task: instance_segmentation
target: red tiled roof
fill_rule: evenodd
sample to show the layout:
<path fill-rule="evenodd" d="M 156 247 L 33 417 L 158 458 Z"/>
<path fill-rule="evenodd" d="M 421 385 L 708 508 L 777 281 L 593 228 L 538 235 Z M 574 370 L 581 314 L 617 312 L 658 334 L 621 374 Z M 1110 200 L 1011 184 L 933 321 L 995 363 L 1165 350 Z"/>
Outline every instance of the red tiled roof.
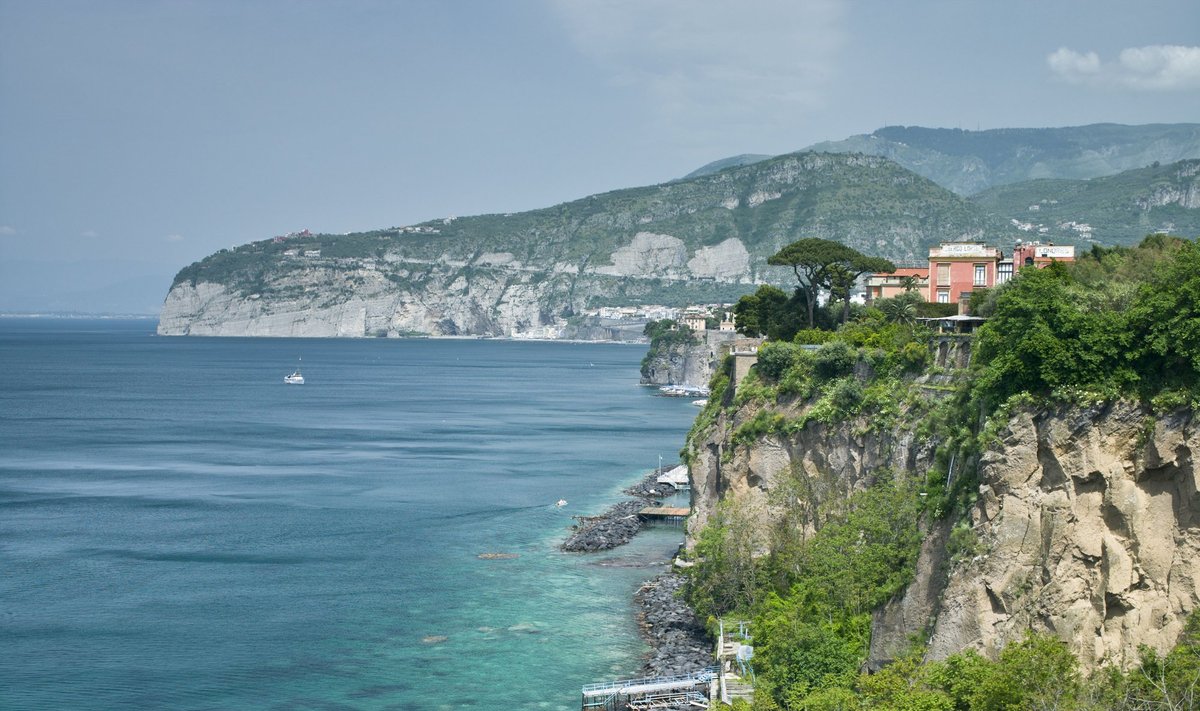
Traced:
<path fill-rule="evenodd" d="M 916 277 L 927 277 L 929 274 L 929 267 L 898 267 L 895 272 L 890 276 L 903 277 L 911 276 Z"/>

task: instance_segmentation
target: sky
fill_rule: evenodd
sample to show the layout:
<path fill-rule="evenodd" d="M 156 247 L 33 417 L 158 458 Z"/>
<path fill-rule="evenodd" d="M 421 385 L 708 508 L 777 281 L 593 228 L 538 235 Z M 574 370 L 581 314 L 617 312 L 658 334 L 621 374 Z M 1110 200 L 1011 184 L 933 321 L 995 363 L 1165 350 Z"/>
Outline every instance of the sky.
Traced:
<path fill-rule="evenodd" d="M 672 180 L 710 161 L 743 153 L 779 154 L 896 124 L 972 129 L 1200 121 L 1200 4 L 1193 0 L 737 0 L 0 0 L 0 312 L 43 310 L 156 312 L 177 270 L 219 249 L 301 229 L 337 233 L 404 225 L 441 217 L 535 209 L 605 191 Z"/>

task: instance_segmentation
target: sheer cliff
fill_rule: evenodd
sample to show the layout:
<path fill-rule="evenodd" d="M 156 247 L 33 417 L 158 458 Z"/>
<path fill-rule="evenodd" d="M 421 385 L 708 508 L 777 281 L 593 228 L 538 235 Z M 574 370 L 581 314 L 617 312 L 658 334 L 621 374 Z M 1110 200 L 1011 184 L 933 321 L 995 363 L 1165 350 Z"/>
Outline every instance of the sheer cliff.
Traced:
<path fill-rule="evenodd" d="M 700 417 L 685 452 L 691 465 L 693 514 L 688 525 L 689 545 L 695 547 L 706 525 L 731 504 L 752 522 L 744 532 L 757 556 L 765 555 L 781 534 L 802 540 L 845 511 L 852 496 L 887 478 L 917 489 L 926 506 L 917 522 L 922 540 L 907 584 L 872 616 L 868 663 L 874 669 L 909 651 L 915 639 L 925 644 L 927 659 L 940 659 L 969 648 L 991 657 L 1032 630 L 1062 638 L 1086 670 L 1110 663 L 1126 668 L 1137 662 L 1141 644 L 1165 654 L 1179 639 L 1189 614 L 1200 605 L 1200 477 L 1195 462 L 1200 446 L 1200 431 L 1190 408 L 1156 415 L 1146 407 L 1119 401 L 1096 405 L 1024 406 L 993 418 L 987 445 L 975 454 L 961 446 L 936 413 L 949 406 L 950 375 L 922 376 L 883 407 L 868 405 L 843 417 L 821 414 L 821 399 L 760 397 L 761 384 L 753 374 L 739 386 L 731 386 Z M 964 511 L 954 515 L 945 494 L 958 481 L 971 482 Z"/>

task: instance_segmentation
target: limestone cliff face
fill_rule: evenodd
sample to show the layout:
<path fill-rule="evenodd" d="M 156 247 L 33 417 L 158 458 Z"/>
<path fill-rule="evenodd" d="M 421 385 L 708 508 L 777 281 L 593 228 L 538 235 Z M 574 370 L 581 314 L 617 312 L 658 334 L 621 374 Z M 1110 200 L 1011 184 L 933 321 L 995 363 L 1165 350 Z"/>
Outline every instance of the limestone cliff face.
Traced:
<path fill-rule="evenodd" d="M 711 516 L 718 502 L 727 497 L 736 497 L 751 511 L 757 512 L 764 533 L 772 518 L 769 493 L 794 471 L 808 480 L 811 502 L 814 508 L 820 508 L 824 502 L 844 499 L 855 491 L 869 486 L 881 469 L 924 471 L 932 463 L 933 449 L 930 443 L 919 441 L 911 429 L 871 431 L 869 419 L 861 418 L 832 425 L 814 422 L 792 436 L 769 435 L 748 446 L 731 447 L 729 443 L 738 426 L 754 417 L 758 409 L 751 407 L 720 414 L 715 426 L 706 439 L 693 448 L 690 472 L 692 483 L 692 514 L 688 520 L 688 542 L 692 542 Z"/>
<path fill-rule="evenodd" d="M 452 259 L 422 260 L 391 253 L 383 259 L 325 259 L 283 255 L 251 285 L 177 279 L 162 304 L 158 332 L 162 335 L 362 337 L 413 334 L 503 336 L 561 322 L 560 315 L 581 310 L 596 301 L 623 297 L 634 302 L 650 298 L 665 282 L 683 284 L 700 274 L 713 283 L 749 283 L 749 256 L 737 239 L 689 252 L 680 240 L 666 235 L 638 233 L 631 243 L 612 253 L 613 265 L 591 267 L 557 263 L 548 267 L 530 267 L 516 260 L 511 253 L 487 252 L 466 263 Z"/>
<path fill-rule="evenodd" d="M 980 498 L 971 520 L 987 553 L 954 569 L 943 594 L 928 654 L 940 658 L 968 646 L 992 653 L 1030 629 L 1052 633 L 1066 641 L 1087 668 L 1109 661 L 1126 667 L 1136 661 L 1138 645 L 1148 645 L 1163 654 L 1176 642 L 1187 615 L 1200 603 L 1200 484 L 1195 459 L 1200 450 L 1200 434 L 1190 410 L 1156 418 L 1136 406 L 1121 404 L 1101 408 L 1019 413 L 1011 419 L 1001 442 L 983 456 L 980 471 Z"/>
<path fill-rule="evenodd" d="M 1175 174 L 1178 185 L 1158 186 L 1148 195 L 1137 200 L 1136 204 L 1140 209 L 1145 210 L 1170 205 L 1177 205 L 1185 209 L 1200 209 L 1200 182 L 1196 179 L 1200 172 L 1200 161 L 1187 161 L 1180 164 Z"/>
<path fill-rule="evenodd" d="M 728 344 L 736 338 L 737 334 L 732 332 L 706 331 L 701 337 L 701 342 L 695 344 L 670 347 L 659 353 L 651 353 L 641 372 L 641 385 L 683 385 L 704 386 L 708 384 L 720 363 Z"/>
<path fill-rule="evenodd" d="M 458 269 L 444 265 L 421 265 L 417 286 L 398 286 L 388 275 L 401 274 L 408 279 L 415 269 L 411 265 L 388 271 L 338 265 L 315 265 L 285 272 L 265 283 L 262 291 L 250 293 L 212 282 L 177 282 L 167 295 L 160 316 L 158 331 L 161 335 L 333 337 L 393 336 L 418 333 L 433 335 L 505 335 L 552 322 L 553 316 L 543 311 L 543 306 L 568 289 L 561 276 L 530 273 L 501 268 L 481 270 L 468 278 Z"/>
<path fill-rule="evenodd" d="M 1127 667 L 1136 661 L 1140 644 L 1165 653 L 1177 640 L 1188 614 L 1200 604 L 1200 478 L 1195 461 L 1200 449 L 1200 431 L 1190 410 L 1153 418 L 1145 408 L 1121 403 L 1090 409 L 1072 407 L 1016 413 L 979 462 L 979 497 L 969 521 L 983 554 L 953 562 L 947 551 L 951 522 L 927 522 L 915 579 L 905 592 L 875 613 L 869 662 L 876 667 L 904 651 L 914 636 L 928 638 L 928 656 L 937 659 L 970 647 L 991 656 L 1030 629 L 1057 635 L 1069 644 L 1087 670 L 1108 662 Z M 923 476 L 933 461 L 932 445 L 917 438 L 910 422 L 885 431 L 869 431 L 870 418 L 833 425 L 812 423 L 793 436 L 771 435 L 727 452 L 734 429 L 754 415 L 755 407 L 721 414 L 707 438 L 692 447 L 693 516 L 689 519 L 689 541 L 694 540 L 721 498 L 736 497 L 766 528 L 772 517 L 770 493 L 791 470 L 805 474 L 815 505 L 869 485 L 881 467 Z"/>

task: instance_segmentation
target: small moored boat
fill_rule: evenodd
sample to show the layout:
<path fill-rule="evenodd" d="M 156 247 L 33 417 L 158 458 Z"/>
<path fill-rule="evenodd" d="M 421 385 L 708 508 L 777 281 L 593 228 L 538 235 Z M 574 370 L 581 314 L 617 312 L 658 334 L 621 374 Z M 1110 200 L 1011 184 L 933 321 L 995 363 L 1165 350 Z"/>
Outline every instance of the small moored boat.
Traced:
<path fill-rule="evenodd" d="M 292 374 L 285 376 L 284 380 L 285 384 L 304 384 L 305 380 L 302 374 L 299 365 Z"/>

